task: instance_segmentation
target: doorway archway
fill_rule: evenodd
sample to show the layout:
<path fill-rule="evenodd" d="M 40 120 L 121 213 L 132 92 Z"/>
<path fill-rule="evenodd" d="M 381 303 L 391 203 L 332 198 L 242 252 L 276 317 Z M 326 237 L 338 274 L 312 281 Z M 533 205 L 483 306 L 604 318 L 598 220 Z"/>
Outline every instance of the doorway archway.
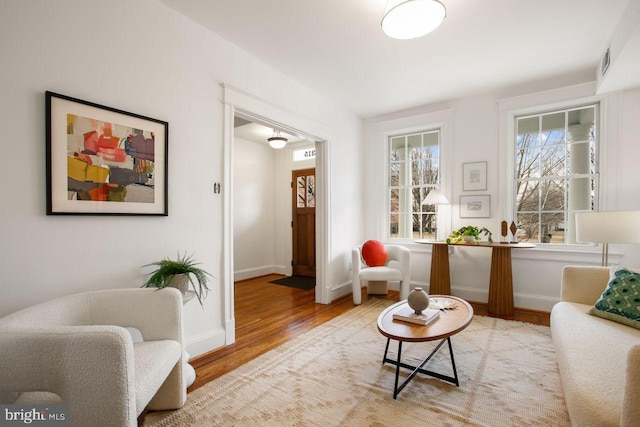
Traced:
<path fill-rule="evenodd" d="M 249 94 L 224 84 L 224 181 L 223 202 L 222 295 L 224 299 L 223 311 L 225 330 L 225 345 L 235 343 L 234 290 L 233 234 L 233 157 L 234 121 L 235 116 L 267 126 L 279 129 L 287 133 L 300 136 L 316 142 L 316 186 L 318 195 L 316 202 L 316 302 L 326 304 L 330 302 L 330 289 L 327 273 L 330 230 L 329 209 L 329 165 L 330 132 L 324 126 L 281 109 Z"/>

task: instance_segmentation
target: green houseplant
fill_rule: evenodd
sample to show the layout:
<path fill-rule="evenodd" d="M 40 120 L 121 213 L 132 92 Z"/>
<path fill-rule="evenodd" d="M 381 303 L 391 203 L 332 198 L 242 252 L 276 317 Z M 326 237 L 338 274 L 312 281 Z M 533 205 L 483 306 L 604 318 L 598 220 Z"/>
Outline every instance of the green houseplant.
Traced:
<path fill-rule="evenodd" d="M 486 227 L 480 228 L 473 226 L 464 226 L 457 230 L 454 230 L 446 240 L 447 244 L 454 244 L 458 243 L 463 240 L 467 241 L 471 240 L 472 242 L 480 240 L 480 234 L 486 235 L 489 243 L 493 243 L 492 234 Z"/>
<path fill-rule="evenodd" d="M 178 252 L 177 260 L 173 260 L 166 258 L 162 260 L 145 265 L 144 267 L 155 266 L 157 267 L 150 275 L 142 287 L 152 287 L 160 289 L 168 286 L 178 288 L 184 294 L 188 289 L 190 284 L 201 306 L 209 290 L 208 285 L 208 276 L 213 277 L 207 272 L 197 266 L 201 263 L 197 263 L 193 260 L 192 255 L 187 256 L 186 252 L 182 257 Z"/>

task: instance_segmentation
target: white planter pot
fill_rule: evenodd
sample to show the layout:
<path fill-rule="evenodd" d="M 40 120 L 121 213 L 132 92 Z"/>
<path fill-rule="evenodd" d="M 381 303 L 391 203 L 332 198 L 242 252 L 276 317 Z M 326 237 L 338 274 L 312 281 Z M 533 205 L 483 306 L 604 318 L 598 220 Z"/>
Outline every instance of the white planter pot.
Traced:
<path fill-rule="evenodd" d="M 180 290 L 183 295 L 189 290 L 189 277 L 185 274 L 180 274 L 176 275 L 172 275 L 168 281 L 168 285 L 167 286 L 176 288 L 176 289 Z"/>

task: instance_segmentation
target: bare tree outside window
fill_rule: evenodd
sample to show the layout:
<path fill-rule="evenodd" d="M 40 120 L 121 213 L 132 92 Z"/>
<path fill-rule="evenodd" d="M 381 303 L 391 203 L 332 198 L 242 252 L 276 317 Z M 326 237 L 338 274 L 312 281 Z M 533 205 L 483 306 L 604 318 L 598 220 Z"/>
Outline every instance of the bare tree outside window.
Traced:
<path fill-rule="evenodd" d="M 575 108 L 516 118 L 515 123 L 516 134 L 515 139 L 516 148 L 515 159 L 515 191 L 516 199 L 515 208 L 518 230 L 518 241 L 558 244 L 575 244 L 574 212 L 595 210 L 597 190 L 597 104 Z"/>
<path fill-rule="evenodd" d="M 439 171 L 440 157 L 439 152 L 440 130 L 435 130 L 426 132 L 390 137 L 389 142 L 389 182 L 388 186 L 390 211 L 389 218 L 389 238 L 435 239 L 437 223 L 437 219 L 434 205 L 424 205 L 423 202 L 431 189 L 439 187 Z"/>

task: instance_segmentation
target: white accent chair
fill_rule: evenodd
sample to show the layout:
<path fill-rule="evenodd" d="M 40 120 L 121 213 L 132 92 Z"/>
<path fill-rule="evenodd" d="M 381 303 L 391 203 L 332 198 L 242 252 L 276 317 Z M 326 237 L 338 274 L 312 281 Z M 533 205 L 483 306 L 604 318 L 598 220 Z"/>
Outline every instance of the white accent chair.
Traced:
<path fill-rule="evenodd" d="M 361 304 L 361 281 L 367 281 L 368 294 L 375 294 L 386 293 L 386 286 L 388 281 L 399 281 L 400 300 L 406 299 L 409 293 L 411 269 L 409 249 L 398 245 L 385 244 L 384 246 L 387 253 L 387 261 L 385 266 L 368 267 L 362 257 L 362 245 L 353 248 L 352 253 L 352 266 L 353 276 L 352 280 L 353 294 L 353 300 L 356 305 Z"/>
<path fill-rule="evenodd" d="M 66 296 L 24 309 L 0 319 L 0 403 L 50 404 L 57 403 L 69 404 L 70 426 L 136 426 L 138 416 L 147 408 L 157 410 L 181 408 L 187 399 L 183 375 L 183 305 L 181 293 L 175 288 L 155 289 L 136 289 L 132 288 L 90 292 Z M 134 328 L 140 331 L 144 341 L 138 342 L 126 328 Z"/>

